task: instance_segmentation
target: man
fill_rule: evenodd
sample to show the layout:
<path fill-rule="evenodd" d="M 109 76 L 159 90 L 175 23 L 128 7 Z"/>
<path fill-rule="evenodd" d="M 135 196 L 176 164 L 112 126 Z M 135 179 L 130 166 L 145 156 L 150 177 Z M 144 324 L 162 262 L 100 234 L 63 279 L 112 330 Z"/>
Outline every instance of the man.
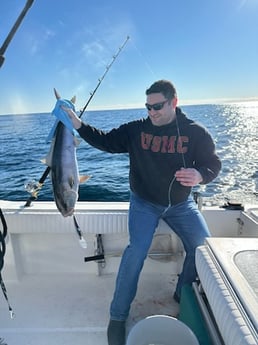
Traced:
<path fill-rule="evenodd" d="M 177 105 L 176 89 L 170 81 L 160 80 L 153 84 L 146 91 L 147 100 L 145 104 L 148 112 L 147 118 L 127 123 L 106 133 L 98 130 L 82 122 L 71 109 L 65 109 L 72 121 L 73 125 L 83 139 L 93 146 L 101 150 L 113 153 L 129 153 L 130 165 L 130 189 L 129 228 L 130 242 L 123 254 L 116 282 L 116 286 L 110 309 L 110 320 L 108 328 L 108 339 L 109 345 L 125 345 L 125 323 L 128 316 L 131 304 L 136 294 L 138 280 L 156 228 L 161 217 L 181 239 L 186 253 L 182 271 L 179 277 L 174 297 L 175 301 L 180 302 L 181 287 L 185 284 L 190 284 L 196 279 L 195 258 L 195 250 L 197 246 L 202 244 L 205 238 L 210 235 L 206 224 L 191 196 L 191 188 L 196 185 L 209 183 L 217 176 L 221 168 L 221 162 L 215 151 L 215 146 L 211 136 L 206 129 L 186 117 Z"/>

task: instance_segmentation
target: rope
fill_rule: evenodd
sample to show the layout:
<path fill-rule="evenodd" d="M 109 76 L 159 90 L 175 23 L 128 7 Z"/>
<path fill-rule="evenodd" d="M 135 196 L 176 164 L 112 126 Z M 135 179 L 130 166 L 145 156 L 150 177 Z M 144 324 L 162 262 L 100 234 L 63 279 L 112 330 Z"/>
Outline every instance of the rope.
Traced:
<path fill-rule="evenodd" d="M 156 79 L 157 81 L 157 76 L 155 72 L 153 70 L 143 54 L 133 41 L 132 42 L 132 43 L 134 47 L 138 53 L 139 55 L 142 59 L 147 69 L 151 73 L 155 80 Z"/>
<path fill-rule="evenodd" d="M 6 239 L 7 233 L 7 224 L 5 218 L 1 209 L 0 210 L 0 218 L 2 223 L 3 229 L 3 233 L 0 229 L 0 284 L 5 298 L 8 305 L 9 310 L 11 318 L 15 317 L 11 306 L 8 299 L 7 290 L 5 286 L 4 282 L 2 278 L 1 271 L 4 265 L 4 257 L 6 250 L 5 237 Z"/>
<path fill-rule="evenodd" d="M 6 250 L 5 239 L 7 235 L 7 225 L 3 214 L 1 208 L 0 211 L 0 217 L 3 227 L 3 233 L 0 229 L 0 273 L 3 267 L 4 261 L 4 257 Z"/>

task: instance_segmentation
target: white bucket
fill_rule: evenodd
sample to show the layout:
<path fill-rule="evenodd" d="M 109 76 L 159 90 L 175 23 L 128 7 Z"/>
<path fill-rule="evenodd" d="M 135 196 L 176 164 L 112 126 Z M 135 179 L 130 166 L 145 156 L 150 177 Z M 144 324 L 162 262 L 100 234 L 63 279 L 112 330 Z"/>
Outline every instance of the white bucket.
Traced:
<path fill-rule="evenodd" d="M 140 321 L 135 325 L 133 327 L 129 333 L 127 340 L 126 345 L 200 345 L 196 337 L 190 328 L 182 322 L 175 318 L 163 315 L 155 315 L 146 318 Z"/>

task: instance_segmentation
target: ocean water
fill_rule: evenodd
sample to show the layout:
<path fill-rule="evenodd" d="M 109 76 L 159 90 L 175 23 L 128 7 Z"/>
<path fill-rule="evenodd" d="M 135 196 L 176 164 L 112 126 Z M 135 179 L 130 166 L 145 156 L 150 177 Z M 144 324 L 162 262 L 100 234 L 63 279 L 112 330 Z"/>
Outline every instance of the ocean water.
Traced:
<path fill-rule="evenodd" d="M 201 192 L 205 203 L 223 205 L 227 199 L 240 202 L 258 202 L 258 102 L 242 102 L 244 103 L 204 105 L 182 106 L 183 111 L 191 118 L 204 125 L 211 133 L 216 143 L 217 151 L 222 161 L 223 166 L 220 175 L 208 185 L 194 188 L 195 191 Z M 46 138 L 55 120 L 53 115 L 49 113 L 42 114 L 6 115 L 0 116 L 0 199 L 13 200 L 26 200 L 30 195 L 24 187 L 29 181 L 38 181 L 46 168 L 41 162 L 49 150 L 50 144 L 46 142 Z M 80 185 L 79 200 L 92 201 L 127 201 L 129 197 L 128 171 L 129 167 L 128 156 L 124 154 L 111 154 L 99 151 L 91 147 L 86 142 L 82 141 L 77 150 L 77 156 L 79 168 L 81 175 L 91 175 L 91 179 L 87 183 Z M 145 109 L 130 109 L 125 110 L 103 111 L 88 111 L 83 116 L 83 120 L 101 129 L 108 130 L 128 121 L 147 116 Z M 47 178 L 38 195 L 38 200 L 53 200 L 51 181 Z"/>

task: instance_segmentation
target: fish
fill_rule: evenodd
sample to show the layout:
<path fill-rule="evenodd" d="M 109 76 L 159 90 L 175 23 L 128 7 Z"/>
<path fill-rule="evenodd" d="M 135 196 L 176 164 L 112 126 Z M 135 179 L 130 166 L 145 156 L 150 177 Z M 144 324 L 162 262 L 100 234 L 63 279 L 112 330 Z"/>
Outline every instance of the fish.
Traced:
<path fill-rule="evenodd" d="M 54 91 L 57 101 L 55 108 L 54 108 L 53 113 L 57 118 L 55 125 L 51 132 L 52 137 L 50 150 L 44 162 L 50 167 L 50 174 L 54 198 L 57 208 L 63 217 L 68 217 L 74 215 L 75 207 L 79 193 L 79 184 L 86 181 L 91 177 L 87 175 L 79 177 L 79 172 L 76 154 L 76 150 L 79 144 L 79 141 L 74 134 L 70 120 L 60 106 L 63 105 L 68 106 L 74 109 L 75 97 L 72 98 L 71 101 L 66 100 L 62 100 L 55 88 Z"/>

